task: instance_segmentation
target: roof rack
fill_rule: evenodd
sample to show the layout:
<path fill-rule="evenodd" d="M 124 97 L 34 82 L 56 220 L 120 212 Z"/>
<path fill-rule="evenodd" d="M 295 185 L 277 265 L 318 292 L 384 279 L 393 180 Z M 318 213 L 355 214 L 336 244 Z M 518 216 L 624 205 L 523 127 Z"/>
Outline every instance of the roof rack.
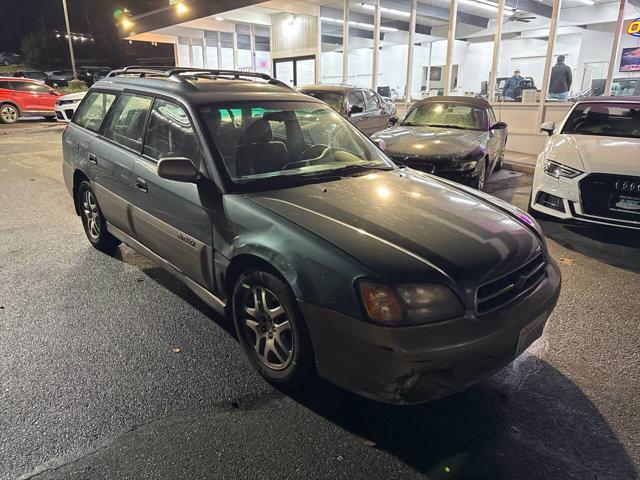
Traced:
<path fill-rule="evenodd" d="M 173 78 L 183 83 L 188 83 L 187 77 L 230 77 L 237 80 L 244 78 L 258 78 L 266 81 L 267 83 L 284 87 L 291 88 L 289 85 L 264 73 L 240 71 L 236 70 L 175 67 L 139 66 L 129 66 L 123 68 L 111 71 L 106 77 L 113 77 L 125 75 L 136 75 L 141 78 L 146 77 L 158 77 Z M 182 74 L 189 74 L 188 76 Z"/>

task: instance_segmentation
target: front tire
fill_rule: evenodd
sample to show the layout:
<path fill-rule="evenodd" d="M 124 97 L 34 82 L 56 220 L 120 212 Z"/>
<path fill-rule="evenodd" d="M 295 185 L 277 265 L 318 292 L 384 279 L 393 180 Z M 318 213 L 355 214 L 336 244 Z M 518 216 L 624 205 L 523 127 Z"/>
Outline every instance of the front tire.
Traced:
<path fill-rule="evenodd" d="M 476 178 L 472 181 L 472 187 L 477 189 L 481 191 L 484 190 L 487 174 L 487 164 L 486 159 L 483 158 L 480 162 L 480 171 Z"/>
<path fill-rule="evenodd" d="M 20 115 L 19 111 L 14 105 L 8 104 L 0 105 L 0 122 L 7 124 L 11 124 L 16 123 Z"/>
<path fill-rule="evenodd" d="M 295 298 L 288 285 L 278 277 L 266 271 L 258 269 L 249 269 L 242 273 L 236 283 L 232 298 L 234 323 L 239 341 L 253 366 L 267 381 L 279 387 L 288 389 L 298 387 L 313 377 L 315 372 L 313 350 L 305 320 Z"/>
<path fill-rule="evenodd" d="M 88 181 L 83 181 L 78 188 L 76 201 L 86 235 L 91 244 L 97 249 L 103 252 L 108 253 L 112 252 L 121 242 L 107 231 L 107 224 L 96 199 L 95 194 Z"/>

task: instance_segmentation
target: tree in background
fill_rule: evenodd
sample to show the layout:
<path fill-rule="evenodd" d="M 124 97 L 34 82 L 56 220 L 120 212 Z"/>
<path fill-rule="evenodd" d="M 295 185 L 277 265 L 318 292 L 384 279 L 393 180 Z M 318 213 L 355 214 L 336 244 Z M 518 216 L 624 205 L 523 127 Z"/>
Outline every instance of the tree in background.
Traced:
<path fill-rule="evenodd" d="M 53 31 L 48 30 L 41 24 L 36 30 L 29 33 L 24 37 L 21 43 L 21 49 L 23 56 L 23 61 L 28 67 L 36 69 L 55 68 L 66 68 L 70 63 L 68 48 L 66 41 L 61 41 L 55 35 Z"/>

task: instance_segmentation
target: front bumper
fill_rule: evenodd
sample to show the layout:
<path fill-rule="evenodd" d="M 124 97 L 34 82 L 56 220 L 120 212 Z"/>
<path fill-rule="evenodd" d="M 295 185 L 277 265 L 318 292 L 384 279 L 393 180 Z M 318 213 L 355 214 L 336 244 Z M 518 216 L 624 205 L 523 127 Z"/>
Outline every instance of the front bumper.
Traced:
<path fill-rule="evenodd" d="M 521 330 L 542 317 L 544 322 L 555 306 L 560 292 L 561 278 L 557 264 L 549 258 L 547 266 L 547 276 L 527 297 L 504 310 L 479 317 L 472 314 L 438 323 L 406 327 L 387 327 L 376 325 L 318 306 L 302 302 L 301 306 L 308 323 L 313 343 L 319 375 L 346 389 L 373 399 L 389 403 L 408 404 L 426 402 L 462 390 L 492 375 L 515 359 Z M 535 340 L 542 332 L 541 327 L 529 341 Z"/>
<path fill-rule="evenodd" d="M 60 105 L 55 105 L 54 110 L 56 115 L 56 119 L 61 122 L 66 122 L 66 123 L 70 122 L 77 107 L 79 103 Z"/>
<path fill-rule="evenodd" d="M 543 172 L 540 159 L 535 167 L 531 196 L 529 204 L 529 211 L 533 214 L 541 214 L 545 217 L 555 219 L 570 224 L 586 224 L 636 229 L 640 229 L 640 222 L 629 221 L 598 215 L 587 214 L 583 210 L 580 187 L 580 181 L 586 178 L 589 174 L 585 173 L 575 178 L 571 179 L 561 177 L 557 179 Z M 552 195 L 558 199 L 558 208 L 551 208 L 543 203 L 540 198 L 542 194 Z"/>

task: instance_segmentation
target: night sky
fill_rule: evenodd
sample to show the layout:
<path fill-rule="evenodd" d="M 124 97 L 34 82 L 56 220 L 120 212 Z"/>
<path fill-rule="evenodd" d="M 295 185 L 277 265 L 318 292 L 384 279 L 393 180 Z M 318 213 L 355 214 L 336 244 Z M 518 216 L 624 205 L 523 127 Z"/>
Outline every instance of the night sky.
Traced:
<path fill-rule="evenodd" d="M 3 21 L 0 30 L 0 51 L 7 50 L 19 53 L 20 41 L 28 32 L 35 29 L 40 22 L 53 30 L 65 31 L 62 0 L 0 0 L 0 10 Z M 127 8 L 135 15 L 169 4 L 168 0 L 67 0 L 70 19 L 70 25 L 72 32 L 96 36 L 101 35 L 107 35 L 106 27 L 111 28 L 116 22 L 112 13 L 117 9 Z"/>

